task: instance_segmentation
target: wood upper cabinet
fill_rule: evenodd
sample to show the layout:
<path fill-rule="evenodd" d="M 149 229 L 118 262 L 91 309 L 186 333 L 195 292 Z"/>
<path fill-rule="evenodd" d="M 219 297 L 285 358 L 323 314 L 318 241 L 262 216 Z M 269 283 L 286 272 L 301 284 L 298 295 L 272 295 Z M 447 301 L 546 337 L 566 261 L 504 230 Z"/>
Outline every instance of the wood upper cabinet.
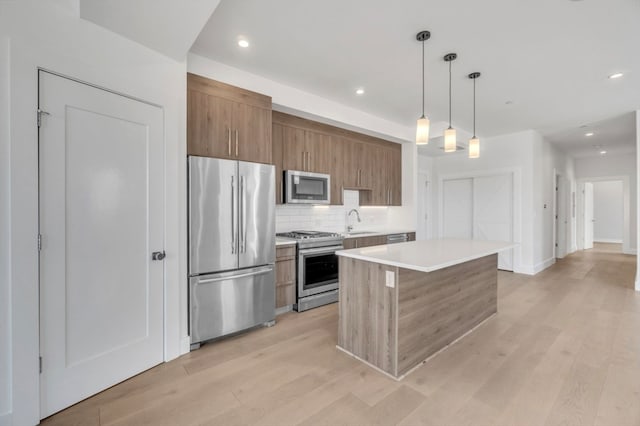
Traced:
<path fill-rule="evenodd" d="M 368 149 L 372 154 L 368 159 L 370 165 L 370 169 L 375 172 L 370 176 L 370 189 L 365 191 L 361 191 L 360 200 L 360 205 L 399 206 L 402 204 L 402 154 L 401 145 L 392 143 L 384 145 L 371 145 Z"/>
<path fill-rule="evenodd" d="M 387 151 L 386 162 L 386 172 L 388 179 L 389 205 L 394 206 L 402 206 L 402 146 L 399 144 L 395 144 L 395 146 L 391 146 Z"/>
<path fill-rule="evenodd" d="M 282 162 L 283 166 L 283 170 L 291 170 L 306 171 L 307 155 L 306 139 L 305 130 L 298 128 L 285 125 L 281 125 L 283 137 L 283 158 Z"/>
<path fill-rule="evenodd" d="M 344 161 L 343 165 L 344 185 L 344 189 L 370 189 L 372 184 L 371 179 L 373 175 L 370 165 L 375 155 L 369 148 L 369 144 L 351 139 L 343 138 L 344 150 Z"/>
<path fill-rule="evenodd" d="M 266 96 L 189 73 L 187 77 L 188 98 L 187 117 L 187 154 L 232 159 L 270 164 L 272 160 L 272 151 L 271 98 Z"/>
<path fill-rule="evenodd" d="M 398 144 L 279 112 L 273 112 L 273 160 L 277 167 L 281 157 L 281 169 L 277 170 L 281 179 L 282 170 L 295 170 L 331 174 L 331 205 L 343 204 L 343 189 L 359 190 L 361 205 L 401 205 L 401 156 L 401 146 Z M 283 202 L 279 196 L 276 202 Z"/>
<path fill-rule="evenodd" d="M 276 183 L 275 190 L 275 200 L 276 204 L 284 204 L 283 171 L 284 130 L 284 127 L 277 123 L 273 123 L 272 130 L 272 163 L 274 164 L 276 177 L 275 178 Z"/>

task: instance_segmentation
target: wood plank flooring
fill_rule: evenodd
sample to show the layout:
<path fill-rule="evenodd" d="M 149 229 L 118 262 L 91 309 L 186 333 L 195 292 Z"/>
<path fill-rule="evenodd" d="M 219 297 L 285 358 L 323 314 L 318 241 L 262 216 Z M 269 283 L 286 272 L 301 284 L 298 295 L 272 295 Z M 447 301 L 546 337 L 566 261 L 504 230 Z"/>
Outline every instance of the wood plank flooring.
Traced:
<path fill-rule="evenodd" d="M 636 257 L 596 248 L 571 255 L 534 277 L 499 272 L 498 315 L 397 383 L 337 350 L 337 304 L 299 314 L 290 312 L 279 317 L 276 327 L 261 329 L 213 344 L 152 369 L 42 421 L 44 425 L 452 425 L 612 425 L 640 425 L 640 295 L 633 290 Z"/>

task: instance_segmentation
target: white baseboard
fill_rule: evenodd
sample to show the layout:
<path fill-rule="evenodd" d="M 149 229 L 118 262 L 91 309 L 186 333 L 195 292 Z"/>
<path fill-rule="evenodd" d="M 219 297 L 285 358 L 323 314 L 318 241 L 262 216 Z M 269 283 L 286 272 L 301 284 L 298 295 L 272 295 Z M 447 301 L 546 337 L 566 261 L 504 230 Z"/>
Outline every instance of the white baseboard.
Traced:
<path fill-rule="evenodd" d="M 597 239 L 594 239 L 594 242 L 603 243 L 615 243 L 622 244 L 623 242 L 623 240 L 617 239 L 608 239 L 601 238 Z"/>
<path fill-rule="evenodd" d="M 637 255 L 637 249 L 628 249 L 630 250 L 623 251 L 623 254 L 633 255 Z"/>
<path fill-rule="evenodd" d="M 12 413 L 8 413 L 0 415 L 0 426 L 11 426 L 13 425 L 12 420 Z"/>
<path fill-rule="evenodd" d="M 556 260 L 555 258 L 550 258 L 546 260 L 535 265 L 522 265 L 516 268 L 514 268 L 514 272 L 517 273 L 529 275 L 535 275 L 540 272 L 555 264 Z"/>

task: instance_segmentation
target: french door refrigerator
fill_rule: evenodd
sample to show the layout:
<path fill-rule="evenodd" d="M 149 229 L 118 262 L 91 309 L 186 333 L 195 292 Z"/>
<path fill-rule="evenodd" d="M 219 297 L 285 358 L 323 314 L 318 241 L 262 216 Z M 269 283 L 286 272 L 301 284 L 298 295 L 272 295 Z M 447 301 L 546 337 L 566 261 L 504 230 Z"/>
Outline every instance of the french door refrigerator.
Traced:
<path fill-rule="evenodd" d="M 192 156 L 188 156 L 189 254 L 189 290 L 190 334 L 192 348 L 197 348 L 200 342 L 233 333 L 261 324 L 273 321 L 275 317 L 275 166 L 247 162 Z"/>

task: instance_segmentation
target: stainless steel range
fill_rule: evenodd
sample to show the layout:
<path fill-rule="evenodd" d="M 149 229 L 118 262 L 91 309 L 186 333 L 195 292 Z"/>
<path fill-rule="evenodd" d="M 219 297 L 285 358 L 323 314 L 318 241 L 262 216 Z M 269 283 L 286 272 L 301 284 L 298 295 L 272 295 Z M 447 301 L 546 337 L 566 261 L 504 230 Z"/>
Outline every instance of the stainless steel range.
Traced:
<path fill-rule="evenodd" d="M 343 249 L 342 234 L 313 231 L 293 231 L 285 233 L 278 233 L 277 236 L 295 239 L 297 243 L 297 302 L 294 306 L 295 310 L 300 312 L 330 303 L 338 302 L 338 256 L 334 255 L 337 250 Z"/>

